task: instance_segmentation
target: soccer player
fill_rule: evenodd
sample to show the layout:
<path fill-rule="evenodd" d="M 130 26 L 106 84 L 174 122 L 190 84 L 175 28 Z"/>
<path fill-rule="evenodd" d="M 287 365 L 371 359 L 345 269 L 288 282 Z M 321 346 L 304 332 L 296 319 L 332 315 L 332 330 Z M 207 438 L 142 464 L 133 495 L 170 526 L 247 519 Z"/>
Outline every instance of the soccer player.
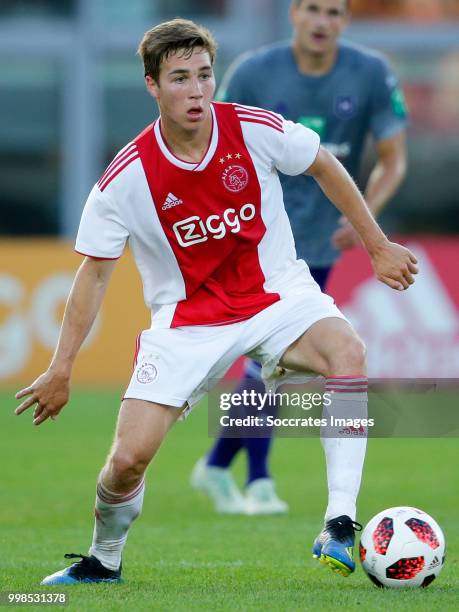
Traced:
<path fill-rule="evenodd" d="M 349 0 L 293 0 L 290 10 L 290 19 L 293 26 L 293 41 L 264 47 L 256 52 L 242 55 L 226 73 L 217 97 L 221 100 L 268 109 L 314 130 L 321 136 L 323 146 L 336 155 L 352 176 L 357 176 L 367 135 L 372 135 L 376 142 L 377 161 L 368 180 L 365 197 L 370 210 L 375 217 L 397 190 L 406 172 L 405 136 L 406 112 L 403 97 L 395 76 L 384 58 L 374 51 L 338 40 L 349 19 Z M 270 438 L 226 437 L 228 433 L 222 433 L 207 456 L 199 460 L 192 473 L 191 484 L 210 496 L 218 512 L 258 514 L 272 514 L 287 512 L 287 504 L 278 497 L 268 469 Z M 306 261 L 313 277 L 323 291 L 332 267 L 341 251 L 360 243 L 358 234 L 346 218 L 330 201 L 312 176 L 290 176 L 283 174 L 281 178 L 286 209 L 292 226 L 298 257 Z M 242 447 L 247 451 L 248 469 L 247 485 L 244 497 L 233 480 L 229 467 Z M 247 363 L 242 382 L 236 392 L 260 386 L 260 366 L 253 361 Z"/>
<path fill-rule="evenodd" d="M 366 247 L 378 278 L 397 291 L 407 289 L 414 281 L 417 260 L 408 249 L 389 241 L 375 222 L 355 184 L 336 158 L 320 146 L 318 134 L 301 125 L 287 121 L 279 114 L 234 104 L 212 103 L 215 90 L 213 67 L 217 47 L 210 33 L 192 22 L 179 19 L 160 24 L 144 34 L 138 50 L 144 62 L 146 89 L 158 102 L 160 117 L 118 153 L 91 192 L 83 212 L 75 247 L 84 257 L 69 295 L 57 348 L 47 371 L 15 396 L 24 399 L 15 411 L 19 415 L 33 405 L 35 426 L 57 416 L 68 401 L 71 372 L 75 357 L 95 318 L 116 263 L 128 239 L 142 280 L 146 304 L 152 309 L 152 326 L 138 338 L 136 365 L 122 402 L 113 445 L 97 481 L 94 534 L 88 555 L 66 555 L 80 560 L 42 580 L 47 585 L 121 581 L 121 556 L 130 526 L 142 510 L 145 471 L 173 424 L 202 398 L 211 379 L 220 378 L 238 356 L 249 354 L 264 364 L 263 376 L 269 385 L 280 377 L 287 381 L 292 370 L 316 372 L 326 377 L 328 387 L 335 389 L 329 411 L 364 413 L 366 405 L 366 369 L 363 343 L 328 295 L 321 293 L 304 262 L 297 259 L 277 171 L 292 174 L 309 173 L 356 228 Z M 330 491 L 327 518 L 339 518 L 354 535 L 355 508 L 365 451 L 365 440 L 345 437 L 324 439 Z M 323 552 L 338 568 L 354 566 L 336 529 L 323 544 Z"/>

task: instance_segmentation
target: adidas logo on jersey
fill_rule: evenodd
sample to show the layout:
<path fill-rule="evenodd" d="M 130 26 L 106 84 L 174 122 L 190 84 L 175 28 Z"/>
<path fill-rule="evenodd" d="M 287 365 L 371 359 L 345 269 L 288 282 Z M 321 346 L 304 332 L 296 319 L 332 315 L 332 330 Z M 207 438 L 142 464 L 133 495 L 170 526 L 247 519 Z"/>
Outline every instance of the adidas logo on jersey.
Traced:
<path fill-rule="evenodd" d="M 176 197 L 173 193 L 169 193 L 167 196 L 165 201 L 162 207 L 162 210 L 166 210 L 173 207 L 177 206 L 183 203 L 183 200 Z"/>

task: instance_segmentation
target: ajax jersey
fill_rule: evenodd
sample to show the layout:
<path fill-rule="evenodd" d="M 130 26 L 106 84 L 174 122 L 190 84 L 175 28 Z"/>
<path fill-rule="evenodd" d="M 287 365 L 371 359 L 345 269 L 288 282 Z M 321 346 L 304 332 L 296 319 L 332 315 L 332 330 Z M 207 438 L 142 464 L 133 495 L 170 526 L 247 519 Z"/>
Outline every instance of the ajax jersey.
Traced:
<path fill-rule="evenodd" d="M 305 172 L 317 156 L 320 138 L 306 127 L 285 120 L 281 115 L 261 109 L 233 104 L 212 103 L 212 133 L 208 149 L 200 163 L 191 163 L 179 159 L 169 149 L 162 136 L 160 119 L 148 127 L 118 154 L 94 187 L 84 208 L 76 243 L 76 251 L 88 256 L 111 259 L 120 257 L 128 240 L 143 283 L 145 303 L 153 310 L 153 327 L 176 327 L 188 325 L 216 325 L 233 323 L 249 318 L 280 299 L 314 284 L 305 263 L 297 260 L 291 229 L 285 210 L 277 170 L 292 175 Z"/>

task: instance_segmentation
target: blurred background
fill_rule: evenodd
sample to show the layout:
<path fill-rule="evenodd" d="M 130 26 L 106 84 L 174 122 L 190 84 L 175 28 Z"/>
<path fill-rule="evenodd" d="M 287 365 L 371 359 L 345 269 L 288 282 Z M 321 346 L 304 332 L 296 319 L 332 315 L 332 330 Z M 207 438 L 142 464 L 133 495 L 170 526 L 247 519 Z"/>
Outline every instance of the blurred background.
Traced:
<path fill-rule="evenodd" d="M 220 44 L 216 68 L 217 84 L 231 61 L 242 52 L 276 40 L 290 38 L 287 0 L 0 0 L 0 382 L 18 382 L 36 374 L 47 364 L 56 340 L 64 301 L 79 260 L 68 243 L 75 236 L 86 195 L 114 154 L 157 116 L 154 102 L 145 92 L 141 62 L 134 53 L 144 31 L 159 22 L 179 15 L 199 21 L 212 30 Z M 382 218 L 384 229 L 411 245 L 422 260 L 424 274 L 410 297 L 395 295 L 372 279 L 367 260 L 359 250 L 348 253 L 335 271 L 329 290 L 373 348 L 372 375 L 456 376 L 459 371 L 459 113 L 459 0 L 352 0 L 353 20 L 345 38 L 377 48 L 389 57 L 401 79 L 410 112 L 408 178 Z M 123 261 L 99 321 L 85 348 L 87 357 L 77 366 L 77 380 L 83 383 L 112 382 L 128 377 L 126 366 L 138 330 L 149 325 L 131 263 Z M 108 347 L 116 347 L 116 362 L 103 360 Z M 124 325 L 119 329 L 119 315 L 125 312 Z M 373 157 L 369 147 L 366 168 Z"/>

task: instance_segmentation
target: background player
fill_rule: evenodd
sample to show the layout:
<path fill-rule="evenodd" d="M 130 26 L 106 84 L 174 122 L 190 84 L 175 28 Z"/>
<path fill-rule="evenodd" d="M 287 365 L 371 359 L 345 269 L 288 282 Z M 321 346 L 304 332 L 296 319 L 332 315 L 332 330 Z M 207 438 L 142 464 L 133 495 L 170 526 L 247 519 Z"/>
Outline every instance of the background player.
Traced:
<path fill-rule="evenodd" d="M 358 176 L 367 136 L 371 135 L 376 142 L 377 159 L 367 182 L 365 197 L 372 214 L 376 217 L 397 190 L 406 173 L 405 133 L 406 113 L 403 96 L 394 74 L 384 58 L 374 51 L 338 40 L 349 19 L 349 0 L 293 0 L 290 10 L 290 19 L 293 26 L 293 39 L 291 43 L 280 43 L 264 47 L 254 53 L 245 54 L 229 68 L 217 95 L 218 99 L 271 109 L 314 130 L 320 135 L 323 145 L 337 156 L 352 176 Z M 267 467 L 271 438 L 224 437 L 223 431 L 207 457 L 199 460 L 192 473 L 191 485 L 209 494 L 218 512 L 259 514 L 284 513 L 289 507 L 277 495 Z M 341 251 L 360 243 L 356 231 L 331 203 L 311 177 L 281 175 L 285 206 L 292 225 L 298 257 L 306 261 L 316 282 L 324 290 L 331 268 Z M 239 491 L 228 468 L 242 447 L 247 451 L 248 473 L 245 496 Z M 245 388 L 261 388 L 259 365 L 248 361 L 238 393 Z"/>
<path fill-rule="evenodd" d="M 15 412 L 19 415 L 33 405 L 35 426 L 57 416 L 68 400 L 71 373 L 75 358 L 95 319 L 117 259 L 121 256 L 128 239 L 143 282 L 145 301 L 152 310 L 152 327 L 140 335 L 136 366 L 121 407 L 114 443 L 97 482 L 94 537 L 88 556 L 71 554 L 66 558 L 81 557 L 79 562 L 44 579 L 46 585 L 121 581 L 121 554 L 131 525 L 142 509 L 145 471 L 176 419 L 203 397 L 211 379 L 221 377 L 238 355 L 251 354 L 263 362 L 266 381 L 289 380 L 288 371 L 317 372 L 326 377 L 332 400 L 328 410 L 360 417 L 366 412 L 365 350 L 362 342 L 329 297 L 320 292 L 303 261 L 297 259 L 275 167 L 287 173 L 309 172 L 358 229 L 379 279 L 395 290 L 407 289 L 414 281 L 417 260 L 408 249 L 388 241 L 370 214 L 358 189 L 337 159 L 321 147 L 317 134 L 274 113 L 228 104 L 211 103 L 215 89 L 213 66 L 216 46 L 209 32 L 189 21 L 175 20 L 158 25 L 145 34 L 138 51 L 144 60 L 146 88 L 159 104 L 160 118 L 121 150 L 90 194 L 83 213 L 76 243 L 77 251 L 86 255 L 70 292 L 57 348 L 47 371 L 15 397 L 25 398 Z M 341 438 L 324 438 L 329 488 L 326 524 L 316 543 L 323 558 L 339 571 L 349 574 L 355 567 L 350 550 L 354 542 L 355 506 L 360 483 L 367 439 L 345 435 Z"/>

